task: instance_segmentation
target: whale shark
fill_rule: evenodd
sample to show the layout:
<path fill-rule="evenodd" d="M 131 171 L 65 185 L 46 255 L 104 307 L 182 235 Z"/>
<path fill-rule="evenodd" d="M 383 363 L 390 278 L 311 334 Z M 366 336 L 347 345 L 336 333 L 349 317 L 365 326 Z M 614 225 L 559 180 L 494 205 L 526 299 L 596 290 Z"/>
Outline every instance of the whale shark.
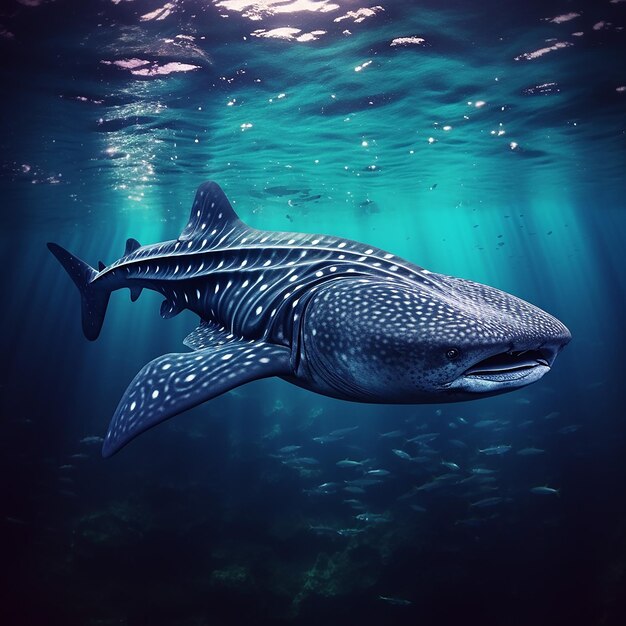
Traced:
<path fill-rule="evenodd" d="M 552 367 L 559 351 L 572 339 L 569 331 L 561 321 L 522 299 L 483 284 L 432 272 L 376 247 L 335 236 L 258 230 L 240 220 L 218 183 L 208 181 L 198 187 L 187 224 L 176 240 L 144 246 L 129 238 L 123 256 L 107 267 L 101 261 L 97 270 L 53 242 L 47 245 L 80 290 L 83 332 L 89 341 L 99 337 L 111 292 L 127 287 L 134 302 L 144 288 L 162 293 L 161 317 L 170 318 L 187 309 L 198 315 L 200 324 L 182 341 L 191 351 L 164 354 L 144 366 L 126 389 L 114 413 L 102 447 L 103 457 L 111 456 L 139 434 L 173 416 L 253 380 L 274 376 L 326 396 L 357 402 L 396 404 L 442 403 L 469 400 L 511 391 L 540 380 Z"/>

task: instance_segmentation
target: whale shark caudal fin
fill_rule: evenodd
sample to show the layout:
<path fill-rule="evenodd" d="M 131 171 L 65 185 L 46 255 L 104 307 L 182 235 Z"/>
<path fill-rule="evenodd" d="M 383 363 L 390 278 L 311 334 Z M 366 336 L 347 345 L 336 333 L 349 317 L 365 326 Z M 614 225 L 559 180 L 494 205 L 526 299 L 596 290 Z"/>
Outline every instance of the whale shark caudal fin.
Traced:
<path fill-rule="evenodd" d="M 98 286 L 91 284 L 98 272 L 86 263 L 73 255 L 60 246 L 54 243 L 48 243 L 48 247 L 70 276 L 80 291 L 82 308 L 82 328 L 87 339 L 94 340 L 98 337 L 103 323 L 110 295 L 110 291 L 105 291 Z"/>
<path fill-rule="evenodd" d="M 112 418 L 102 449 L 102 455 L 108 458 L 134 438 L 148 429 L 186 410 L 248 382 L 266 377 L 287 375 L 291 373 L 289 348 L 258 341 L 236 339 L 216 326 L 212 334 L 209 330 L 210 323 L 203 323 L 201 334 L 203 340 L 211 341 L 212 346 L 187 353 L 163 355 L 144 366 L 126 390 Z M 226 343 L 218 346 L 221 336 Z"/>
<path fill-rule="evenodd" d="M 199 186 L 195 196 L 190 215 L 189 221 L 179 237 L 179 241 L 186 241 L 205 237 L 215 239 L 219 239 L 221 235 L 228 234 L 245 229 L 252 230 L 239 219 L 223 191 L 218 184 L 212 181 L 208 181 Z"/>

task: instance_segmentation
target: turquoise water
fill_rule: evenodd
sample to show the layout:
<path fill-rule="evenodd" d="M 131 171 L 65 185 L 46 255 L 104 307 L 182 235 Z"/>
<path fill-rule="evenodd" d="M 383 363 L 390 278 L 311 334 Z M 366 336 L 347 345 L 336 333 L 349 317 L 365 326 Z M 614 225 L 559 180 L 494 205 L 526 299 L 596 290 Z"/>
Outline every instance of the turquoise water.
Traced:
<path fill-rule="evenodd" d="M 90 2 L 22 0 L 0 9 L 1 134 L 0 172 L 2 291 L 2 534 L 10 623 L 98 624 L 397 623 L 420 619 L 425 623 L 620 624 L 624 618 L 624 476 L 623 369 L 626 278 L 622 250 L 626 235 L 624 124 L 626 92 L 624 2 L 396 2 L 369 6 L 335 0 L 266 3 L 121 0 Z M 120 396 L 140 367 L 160 354 L 177 351 L 196 322 L 188 312 L 162 321 L 157 294 L 145 293 L 132 305 L 125 292 L 113 294 L 100 340 L 89 344 L 81 334 L 78 295 L 44 244 L 54 240 L 93 265 L 119 259 L 129 236 L 145 244 L 176 238 L 185 224 L 196 187 L 209 178 L 219 182 L 242 219 L 255 228 L 332 234 L 368 242 L 431 270 L 492 285 L 536 304 L 565 322 L 574 337 L 547 378 L 515 394 L 452 406 L 387 407 L 352 404 L 317 396 L 275 380 L 259 381 L 205 404 L 140 437 L 110 461 L 83 438 L 103 436 Z M 360 496 L 368 510 L 390 518 L 384 525 L 361 523 L 340 493 L 311 494 L 320 483 L 348 480 L 337 460 L 372 457 L 393 476 Z M 482 496 L 503 499 L 484 508 L 472 506 L 480 497 L 460 486 L 420 492 L 412 510 L 400 496 L 442 474 L 441 461 L 460 465 L 459 482 L 478 464 L 495 471 Z M 431 465 L 409 472 L 390 451 L 409 447 L 406 437 L 435 432 Z M 295 466 L 278 451 L 295 444 L 316 466 Z M 358 429 L 328 447 L 313 438 L 356 425 Z M 476 450 L 495 444 L 512 445 L 510 453 L 485 460 Z M 545 484 L 560 489 L 560 497 L 540 498 L 528 490 Z M 347 538 L 322 529 L 354 528 L 364 531 Z M 534 457 L 516 454 L 527 446 L 545 450 Z M 379 435 L 401 430 L 399 440 Z"/>

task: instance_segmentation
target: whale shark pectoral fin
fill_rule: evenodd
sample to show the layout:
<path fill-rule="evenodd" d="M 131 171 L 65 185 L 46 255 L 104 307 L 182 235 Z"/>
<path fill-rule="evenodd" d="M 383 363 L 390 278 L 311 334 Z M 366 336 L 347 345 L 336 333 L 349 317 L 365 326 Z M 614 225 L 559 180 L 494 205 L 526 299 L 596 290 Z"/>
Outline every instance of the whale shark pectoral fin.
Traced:
<path fill-rule="evenodd" d="M 188 353 L 163 355 L 149 363 L 139 372 L 126 390 L 112 418 L 102 449 L 103 457 L 109 457 L 142 432 L 188 409 L 253 380 L 274 376 L 282 376 L 290 374 L 290 348 L 261 342 L 238 341 L 226 345 Z"/>
<path fill-rule="evenodd" d="M 211 347 L 215 347 L 239 341 L 234 335 L 228 333 L 225 329 L 210 321 L 202 321 L 200 325 L 195 329 L 183 340 L 183 344 L 194 350 L 201 350 Z"/>

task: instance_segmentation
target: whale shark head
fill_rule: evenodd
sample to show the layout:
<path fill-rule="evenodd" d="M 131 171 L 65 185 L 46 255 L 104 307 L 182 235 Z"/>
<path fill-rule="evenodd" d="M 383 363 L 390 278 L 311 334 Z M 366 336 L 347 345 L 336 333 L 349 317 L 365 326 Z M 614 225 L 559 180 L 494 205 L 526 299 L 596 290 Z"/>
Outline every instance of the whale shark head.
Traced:
<path fill-rule="evenodd" d="M 570 331 L 557 319 L 540 309 L 512 295 L 478 283 L 430 273 L 424 284 L 410 285 L 371 280 L 339 281 L 321 291 L 309 306 L 304 323 L 303 350 L 312 375 L 327 394 L 342 397 L 358 395 L 363 401 L 413 403 L 461 401 L 511 391 L 536 381 L 549 372 L 559 352 L 571 339 Z"/>

